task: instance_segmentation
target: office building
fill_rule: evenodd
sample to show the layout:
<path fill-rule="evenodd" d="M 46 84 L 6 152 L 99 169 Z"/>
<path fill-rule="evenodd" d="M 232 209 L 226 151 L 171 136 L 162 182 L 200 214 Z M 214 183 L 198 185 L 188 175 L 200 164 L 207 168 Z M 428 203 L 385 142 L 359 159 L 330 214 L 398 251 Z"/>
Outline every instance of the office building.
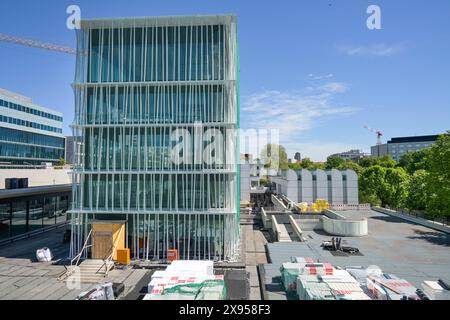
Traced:
<path fill-rule="evenodd" d="M 309 169 L 293 170 L 289 169 L 280 171 L 278 175 L 270 177 L 270 181 L 275 187 L 275 193 L 286 196 L 291 200 L 297 203 L 305 202 L 308 203 L 314 203 L 318 199 L 323 199 L 332 205 L 350 204 L 355 205 L 359 204 L 358 187 L 358 175 L 352 170 L 339 170 L 335 169 L 327 170 L 307 170 Z"/>
<path fill-rule="evenodd" d="M 238 137 L 239 115 L 239 75 L 236 20 L 235 16 L 195 16 L 96 20 L 82 21 L 77 34 L 78 52 L 75 84 L 76 116 L 73 126 L 75 141 L 74 194 L 71 255 L 75 255 L 81 250 L 86 239 L 92 244 L 91 258 L 103 258 L 109 255 L 117 240 L 119 250 L 122 246 L 131 249 L 131 259 L 154 260 L 166 260 L 169 250 L 176 250 L 180 259 L 232 260 L 236 257 L 239 238 L 239 148 Z M 121 229 L 117 239 L 104 231 Z M 99 235 L 95 231 L 96 224 L 102 224 L 103 232 Z M 185 146 L 182 152 L 175 151 L 174 146 Z"/>
<path fill-rule="evenodd" d="M 301 153 L 300 152 L 296 152 L 294 158 L 297 162 L 301 162 Z"/>
<path fill-rule="evenodd" d="M 62 114 L 53 110 L 39 106 L 33 103 L 31 99 L 19 95 L 2 89 L 0 89 L 0 166 L 3 168 L 11 167 L 16 169 L 22 166 L 31 166 L 40 165 L 43 163 L 54 163 L 64 156 L 65 145 L 65 141 L 62 131 L 63 121 Z"/>
<path fill-rule="evenodd" d="M 371 147 L 371 157 L 382 157 L 386 155 L 390 155 L 394 160 L 399 161 L 403 155 L 409 152 L 418 151 L 422 149 L 430 147 L 437 139 L 439 135 L 429 135 L 425 136 L 399 137 L 393 138 L 385 144 L 377 145 Z"/>
<path fill-rule="evenodd" d="M 0 245 L 19 237 L 25 237 L 26 233 L 40 232 L 46 229 L 62 226 L 67 223 L 67 212 L 71 205 L 72 196 L 71 195 L 72 191 L 71 184 L 61 184 L 59 185 L 43 186 L 20 189 L 8 190 L 0 190 Z"/>
<path fill-rule="evenodd" d="M 330 157 L 338 157 L 344 160 L 349 160 L 356 161 L 368 155 L 361 150 L 355 149 L 353 149 L 348 151 L 334 154 L 330 155 Z"/>
<path fill-rule="evenodd" d="M 74 153 L 75 148 L 74 145 L 75 138 L 71 136 L 66 136 L 65 154 L 65 157 L 64 157 L 67 164 L 72 164 L 75 162 Z"/>

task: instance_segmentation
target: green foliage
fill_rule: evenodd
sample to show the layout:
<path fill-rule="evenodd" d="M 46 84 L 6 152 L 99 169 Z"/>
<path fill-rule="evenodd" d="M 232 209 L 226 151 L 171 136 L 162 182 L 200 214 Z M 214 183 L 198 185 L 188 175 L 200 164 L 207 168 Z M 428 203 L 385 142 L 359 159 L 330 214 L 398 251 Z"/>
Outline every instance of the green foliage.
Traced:
<path fill-rule="evenodd" d="M 386 169 L 378 165 L 376 165 L 364 169 L 361 174 L 359 178 L 360 201 L 364 203 L 370 203 L 373 205 L 382 205 L 382 201 L 380 196 L 382 189 L 382 183 L 384 182 L 384 178 Z"/>
<path fill-rule="evenodd" d="M 450 130 L 445 134 L 440 136 L 436 142 L 431 146 L 425 160 L 428 173 L 427 182 L 426 181 L 429 197 L 426 210 L 429 215 L 434 216 L 450 216 Z"/>
<path fill-rule="evenodd" d="M 338 156 L 331 156 L 327 158 L 326 165 L 325 164 L 326 169 L 330 169 L 337 168 L 345 163 L 345 160 Z"/>
<path fill-rule="evenodd" d="M 428 149 L 424 149 L 417 151 L 413 152 L 409 152 L 403 155 L 400 159 L 397 165 L 405 169 L 409 174 L 413 174 L 415 171 L 423 169 L 427 169 L 426 158 L 430 151 L 429 147 Z"/>
<path fill-rule="evenodd" d="M 384 177 L 383 188 L 380 198 L 384 204 L 392 208 L 400 208 L 404 206 L 408 195 L 407 191 L 409 182 L 409 176 L 403 168 L 386 168 L 386 172 Z"/>
<path fill-rule="evenodd" d="M 377 165 L 387 168 L 392 168 L 396 166 L 396 163 L 389 154 L 385 156 L 377 158 L 373 157 L 364 157 L 359 160 L 359 164 L 361 167 L 368 168 Z"/>
<path fill-rule="evenodd" d="M 288 162 L 287 155 L 286 151 L 284 147 L 276 144 L 267 144 L 261 152 L 261 160 L 265 168 L 270 169 L 284 169 L 282 170 L 288 169 Z"/>
<path fill-rule="evenodd" d="M 54 164 L 57 166 L 62 166 L 66 165 L 66 162 L 64 158 L 62 157 L 58 158 L 60 159 Z"/>
<path fill-rule="evenodd" d="M 409 178 L 408 174 L 401 168 L 388 168 L 377 165 L 363 169 L 359 181 L 360 194 L 362 202 L 368 202 L 374 205 L 388 206 L 394 208 L 398 208 L 402 206 L 406 200 L 407 196 L 407 190 Z"/>
<path fill-rule="evenodd" d="M 406 202 L 406 207 L 411 210 L 425 210 L 427 206 L 429 196 L 428 195 L 428 186 L 427 184 L 429 173 L 422 169 L 414 172 L 411 177 L 409 181 L 408 188 L 408 196 Z"/>
<path fill-rule="evenodd" d="M 295 170 L 299 170 L 303 168 L 302 167 L 300 163 L 294 162 L 296 163 L 289 163 L 288 165 L 289 169 Z"/>
<path fill-rule="evenodd" d="M 350 169 L 356 172 L 358 176 L 360 175 L 363 169 L 360 165 L 355 162 L 350 160 L 347 160 L 337 167 L 337 169 L 342 170 Z"/>
<path fill-rule="evenodd" d="M 303 160 L 302 160 L 301 164 L 301 168 L 306 169 L 313 169 L 314 167 L 314 162 L 309 159 L 305 159 Z"/>
<path fill-rule="evenodd" d="M 267 185 L 268 187 L 268 180 L 264 178 L 261 178 L 260 181 L 260 186 L 266 187 Z"/>

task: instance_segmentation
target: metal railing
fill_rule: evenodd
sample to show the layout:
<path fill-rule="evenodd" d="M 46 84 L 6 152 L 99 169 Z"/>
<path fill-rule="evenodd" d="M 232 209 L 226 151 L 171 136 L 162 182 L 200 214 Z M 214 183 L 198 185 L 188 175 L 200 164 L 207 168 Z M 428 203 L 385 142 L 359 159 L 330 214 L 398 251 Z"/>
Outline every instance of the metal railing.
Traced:
<path fill-rule="evenodd" d="M 57 279 L 62 280 L 63 278 L 67 278 L 71 276 L 75 270 L 74 266 L 75 267 L 78 266 L 80 259 L 84 252 L 87 248 L 92 247 L 92 245 L 87 245 L 92 233 L 92 228 L 89 232 L 87 237 L 86 238 L 82 248 L 78 254 L 71 260 L 70 265 L 70 269 L 69 269 L 60 277 Z M 74 261 L 76 261 L 75 263 L 74 265 Z"/>
<path fill-rule="evenodd" d="M 109 256 L 105 259 L 103 259 L 104 263 L 100 269 L 104 266 L 105 268 L 105 278 L 108 274 L 109 270 L 109 265 L 111 262 L 113 258 L 115 252 L 117 248 L 121 233 L 122 233 L 123 228 L 120 228 L 119 234 L 118 234 L 114 244 L 112 248 L 112 250 Z"/>

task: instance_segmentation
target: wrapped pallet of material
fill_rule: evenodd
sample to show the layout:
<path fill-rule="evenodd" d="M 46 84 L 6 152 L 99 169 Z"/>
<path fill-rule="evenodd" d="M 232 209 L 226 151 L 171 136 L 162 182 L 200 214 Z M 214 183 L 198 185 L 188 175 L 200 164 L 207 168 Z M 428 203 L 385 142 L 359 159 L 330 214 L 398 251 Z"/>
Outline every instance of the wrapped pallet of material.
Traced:
<path fill-rule="evenodd" d="M 368 276 L 368 289 L 369 287 L 369 282 L 374 282 L 379 286 L 383 288 L 386 293 L 386 299 L 391 300 L 400 300 L 405 298 L 418 300 L 420 299 L 416 292 L 417 288 L 407 281 L 403 279 L 396 278 L 389 278 L 373 276 Z"/>
<path fill-rule="evenodd" d="M 332 282 L 329 282 L 327 283 L 331 290 L 334 290 L 338 295 L 340 291 L 341 292 L 347 293 L 348 292 L 363 292 L 363 289 L 356 283 L 333 282 Z"/>
<path fill-rule="evenodd" d="M 324 300 L 324 299 L 328 300 L 333 298 L 331 291 L 329 287 L 326 283 L 320 281 L 319 277 L 312 275 L 299 275 L 297 279 L 297 293 L 299 300 Z"/>
<path fill-rule="evenodd" d="M 186 260 L 174 260 L 166 269 L 166 271 L 186 272 L 199 273 L 203 274 L 207 276 L 213 276 L 214 272 L 213 271 L 213 261 L 206 261 Z"/>
<path fill-rule="evenodd" d="M 225 300 L 227 295 L 224 281 L 223 280 L 208 280 L 202 283 L 202 285 L 200 289 L 195 298 L 195 300 Z"/>
<path fill-rule="evenodd" d="M 292 257 L 291 259 L 292 263 L 299 263 L 303 264 L 312 263 L 316 262 L 311 258 L 307 257 Z"/>
<path fill-rule="evenodd" d="M 310 264 L 305 264 L 301 269 L 301 270 L 300 274 L 307 275 L 333 275 L 334 271 L 334 267 L 329 263 L 314 263 Z"/>
<path fill-rule="evenodd" d="M 327 274 L 318 276 L 321 280 L 327 283 L 349 283 L 358 284 L 358 281 L 353 277 L 351 275 L 348 271 L 344 270 L 335 269 L 331 275 L 327 275 Z"/>
<path fill-rule="evenodd" d="M 283 263 L 280 269 L 281 274 L 281 278 L 284 289 L 287 292 L 295 292 L 296 290 L 297 278 L 300 273 L 301 273 L 301 268 L 306 264 L 299 263 L 285 262 L 287 263 Z"/>
<path fill-rule="evenodd" d="M 377 300 L 387 300 L 387 296 L 388 294 L 385 289 L 381 286 L 375 281 L 368 277 L 367 279 L 367 283 L 366 285 L 368 290 L 372 296 L 373 297 Z"/>
<path fill-rule="evenodd" d="M 333 295 L 335 296 L 336 300 L 371 300 L 369 296 L 363 292 L 358 292 L 346 291 L 348 292 L 342 291 L 338 292 L 332 291 Z"/>
<path fill-rule="evenodd" d="M 426 295 L 432 300 L 450 300 L 450 291 L 441 286 L 441 284 L 437 281 L 424 281 L 422 284 L 423 290 Z"/>

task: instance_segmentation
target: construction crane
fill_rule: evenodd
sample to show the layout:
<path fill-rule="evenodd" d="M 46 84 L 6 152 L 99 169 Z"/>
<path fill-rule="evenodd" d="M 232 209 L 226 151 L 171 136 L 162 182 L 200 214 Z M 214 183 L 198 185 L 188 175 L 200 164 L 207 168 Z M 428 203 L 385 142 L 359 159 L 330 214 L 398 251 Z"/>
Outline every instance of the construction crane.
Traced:
<path fill-rule="evenodd" d="M 366 125 L 363 127 L 365 128 L 371 132 L 375 133 L 377 136 L 377 141 L 376 145 L 380 145 L 382 144 L 381 139 L 381 138 L 383 135 L 383 133 L 379 130 L 373 129 L 369 127 Z"/>
<path fill-rule="evenodd" d="M 44 49 L 57 52 L 69 54 L 77 54 L 77 50 L 69 47 L 65 47 L 52 44 L 33 40 L 29 39 L 26 39 L 8 35 L 0 33 L 0 41 L 16 44 L 30 47 Z"/>

